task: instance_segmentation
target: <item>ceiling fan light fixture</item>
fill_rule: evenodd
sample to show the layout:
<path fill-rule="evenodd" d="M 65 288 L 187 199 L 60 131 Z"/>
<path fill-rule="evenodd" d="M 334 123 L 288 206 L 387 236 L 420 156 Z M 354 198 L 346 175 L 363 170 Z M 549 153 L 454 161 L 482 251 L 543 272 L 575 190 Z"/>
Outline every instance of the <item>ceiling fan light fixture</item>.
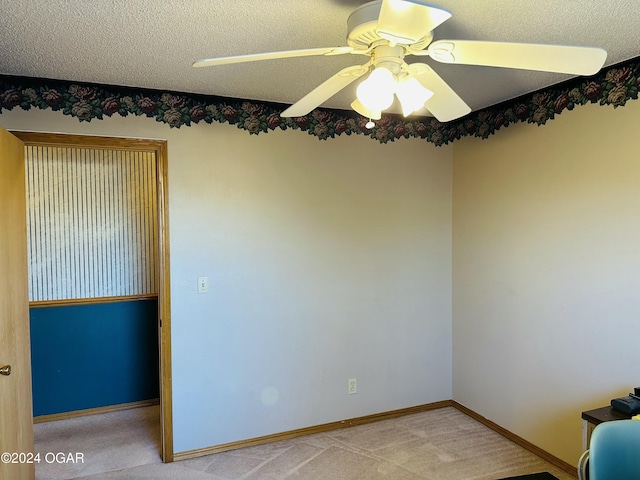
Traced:
<path fill-rule="evenodd" d="M 392 105 L 397 85 L 397 81 L 393 73 L 388 69 L 384 67 L 376 67 L 373 71 L 357 88 L 356 93 L 357 98 L 362 105 L 367 109 L 373 111 L 381 111 L 387 109 Z"/>
<path fill-rule="evenodd" d="M 608 53 L 600 47 L 534 44 L 467 40 L 434 40 L 433 30 L 452 16 L 450 12 L 428 4 L 426 0 L 372 0 L 357 8 L 348 18 L 347 47 L 314 48 L 205 59 L 193 63 L 195 67 L 220 65 L 299 57 L 355 54 L 368 56 L 369 60 L 363 64 L 344 68 L 329 78 L 281 113 L 281 117 L 297 117 L 306 115 L 353 82 L 370 74 L 357 88 L 356 99 L 351 105 L 355 111 L 369 119 L 380 119 L 382 111 L 392 106 L 396 96 L 405 116 L 422 111 L 422 106 L 440 122 L 448 122 L 469 114 L 472 108 L 426 63 L 404 62 L 406 55 L 427 56 L 438 63 L 530 70 L 577 75 L 594 75 L 603 67 Z"/>
<path fill-rule="evenodd" d="M 425 102 L 431 98 L 435 93 L 424 87 L 415 77 L 407 75 L 399 81 L 396 91 L 396 95 L 401 105 L 402 111 L 405 117 L 415 112 L 424 106 Z"/>

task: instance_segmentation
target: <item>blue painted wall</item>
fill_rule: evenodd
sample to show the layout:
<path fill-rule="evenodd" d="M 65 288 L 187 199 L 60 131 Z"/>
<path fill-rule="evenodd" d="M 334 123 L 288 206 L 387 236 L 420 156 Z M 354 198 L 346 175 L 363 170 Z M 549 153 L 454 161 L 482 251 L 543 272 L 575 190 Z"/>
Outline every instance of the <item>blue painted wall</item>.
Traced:
<path fill-rule="evenodd" d="M 31 308 L 30 313 L 33 395 L 34 416 L 52 414 L 158 398 L 159 394 L 158 342 L 157 331 L 157 303 L 156 299 L 113 303 Z"/>

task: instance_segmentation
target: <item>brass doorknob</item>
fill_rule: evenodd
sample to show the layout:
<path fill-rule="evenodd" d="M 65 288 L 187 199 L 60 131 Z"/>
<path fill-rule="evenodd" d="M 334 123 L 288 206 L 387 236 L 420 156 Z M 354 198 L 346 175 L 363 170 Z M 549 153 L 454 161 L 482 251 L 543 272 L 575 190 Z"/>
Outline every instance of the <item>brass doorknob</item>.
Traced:
<path fill-rule="evenodd" d="M 0 368 L 0 375 L 9 376 L 11 373 L 11 367 L 10 365 L 6 365 L 1 367 Z"/>

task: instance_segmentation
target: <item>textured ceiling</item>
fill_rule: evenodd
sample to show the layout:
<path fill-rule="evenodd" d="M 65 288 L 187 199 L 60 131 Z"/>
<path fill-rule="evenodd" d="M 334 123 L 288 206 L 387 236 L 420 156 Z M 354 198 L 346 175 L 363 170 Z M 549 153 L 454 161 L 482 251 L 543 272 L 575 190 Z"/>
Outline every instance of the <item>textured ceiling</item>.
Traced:
<path fill-rule="evenodd" d="M 361 56 L 313 57 L 274 60 L 197 69 L 191 67 L 192 62 L 201 58 L 273 51 L 346 45 L 346 19 L 354 9 L 367 2 L 363 0 L 48 0 L 0 0 L 0 73 L 4 74 L 171 90 L 277 102 L 292 104 L 343 67 L 363 63 Z M 435 30 L 434 39 L 462 39 L 598 46 L 608 50 L 607 66 L 640 56 L 640 5 L 636 0 L 436 0 L 433 5 L 450 10 L 454 16 Z M 495 68 L 440 64 L 422 56 L 474 111 L 567 80 L 568 75 Z M 347 109 L 355 95 L 353 85 L 328 100 L 324 107 Z"/>

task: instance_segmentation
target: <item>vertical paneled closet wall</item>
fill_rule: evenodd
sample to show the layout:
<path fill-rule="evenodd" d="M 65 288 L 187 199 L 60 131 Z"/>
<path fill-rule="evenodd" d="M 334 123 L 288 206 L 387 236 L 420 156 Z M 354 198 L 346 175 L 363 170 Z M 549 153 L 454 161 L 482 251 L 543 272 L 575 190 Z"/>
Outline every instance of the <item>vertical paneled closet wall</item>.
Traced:
<path fill-rule="evenodd" d="M 157 321 L 158 265 L 158 247 L 156 157 L 155 152 L 96 148 L 27 145 L 26 150 L 28 239 L 34 417 L 155 399 L 159 394 Z"/>

